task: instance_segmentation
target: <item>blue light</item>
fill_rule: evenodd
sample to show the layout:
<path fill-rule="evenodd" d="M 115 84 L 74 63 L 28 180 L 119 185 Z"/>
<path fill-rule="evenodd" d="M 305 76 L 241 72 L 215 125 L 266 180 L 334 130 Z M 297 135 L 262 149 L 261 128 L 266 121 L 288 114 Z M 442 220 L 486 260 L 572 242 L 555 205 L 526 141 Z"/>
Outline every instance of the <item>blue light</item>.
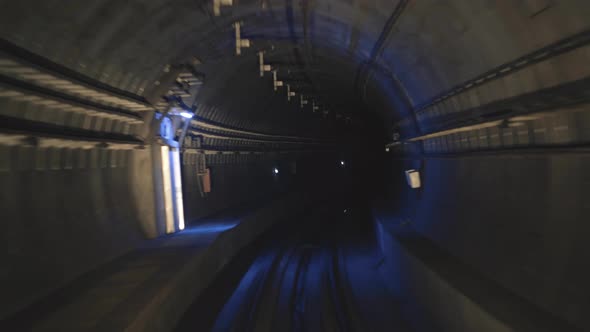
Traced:
<path fill-rule="evenodd" d="M 186 111 L 181 111 L 179 114 L 183 117 L 187 119 L 192 119 L 194 115 L 194 113 Z"/>
<path fill-rule="evenodd" d="M 241 220 L 226 219 L 228 220 L 222 220 L 202 221 L 202 223 L 185 229 L 181 234 L 205 234 L 220 233 L 233 228 L 239 224 Z"/>

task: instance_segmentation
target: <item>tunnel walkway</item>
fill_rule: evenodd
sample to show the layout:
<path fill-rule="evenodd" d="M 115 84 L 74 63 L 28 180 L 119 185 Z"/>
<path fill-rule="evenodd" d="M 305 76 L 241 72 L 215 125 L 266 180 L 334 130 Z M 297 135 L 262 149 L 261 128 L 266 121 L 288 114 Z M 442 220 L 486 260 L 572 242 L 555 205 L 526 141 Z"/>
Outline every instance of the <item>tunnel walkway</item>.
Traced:
<path fill-rule="evenodd" d="M 94 270 L 87 273 L 17 314 L 11 318 L 0 323 L 0 331 L 78 331 L 82 330 L 105 331 L 118 331 L 133 325 L 135 321 L 150 312 L 150 306 L 158 305 L 159 298 L 175 295 L 170 293 L 170 286 L 178 283 L 177 276 L 182 274 L 190 265 L 199 261 L 206 250 L 222 232 L 235 226 L 237 222 L 221 217 L 188 229 L 182 233 L 145 242 L 142 247 L 105 264 Z"/>

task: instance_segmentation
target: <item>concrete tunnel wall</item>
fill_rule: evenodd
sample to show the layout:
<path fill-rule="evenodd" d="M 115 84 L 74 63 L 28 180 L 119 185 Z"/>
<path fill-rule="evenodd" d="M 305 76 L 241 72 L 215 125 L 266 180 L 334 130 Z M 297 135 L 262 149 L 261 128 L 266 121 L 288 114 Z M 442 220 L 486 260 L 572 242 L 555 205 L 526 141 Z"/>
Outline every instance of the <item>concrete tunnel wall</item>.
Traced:
<path fill-rule="evenodd" d="M 324 153 L 310 152 L 287 154 L 209 155 L 206 159 L 207 165 L 211 170 L 211 192 L 205 195 L 201 194 L 194 159 L 185 155 L 186 162 L 183 166 L 183 198 L 185 202 L 185 217 L 188 225 L 202 222 L 201 218 L 211 217 L 228 209 L 235 210 L 235 215 L 227 215 L 226 218 L 235 218 L 239 214 L 259 207 L 276 198 L 284 195 L 291 190 L 306 191 L 321 183 L 325 185 L 340 183 L 342 178 L 340 173 L 345 170 L 340 164 L 341 159 L 349 161 L 343 154 L 331 152 Z M 276 167 L 278 174 L 273 173 Z"/>
<path fill-rule="evenodd" d="M 185 217 L 188 223 L 198 222 L 198 218 L 209 217 L 228 208 L 246 209 L 256 204 L 260 204 L 261 200 L 268 199 L 273 193 L 277 194 L 286 189 L 284 179 L 289 176 L 288 161 L 279 159 L 275 156 L 271 158 L 261 155 L 248 155 L 236 156 L 212 155 L 207 157 L 207 165 L 211 172 L 211 192 L 203 195 L 201 193 L 195 164 L 183 164 L 183 198 L 185 202 Z M 274 174 L 275 166 L 284 174 L 279 177 Z"/>
<path fill-rule="evenodd" d="M 163 221 L 158 219 L 157 209 L 159 204 L 156 200 L 151 150 L 121 150 L 18 147 L 2 147 L 0 177 L 2 189 L 0 198 L 3 230 L 0 235 L 2 247 L 0 258 L 5 264 L 0 275 L 2 299 L 0 309 L 0 317 L 4 317 L 32 303 L 83 274 L 142 245 L 147 239 L 163 234 Z M 208 157 L 213 173 L 213 190 L 207 198 L 200 197 L 192 168 L 188 165 L 184 166 L 185 215 L 188 223 L 233 207 L 247 207 L 286 190 L 289 184 L 290 162 L 284 156 L 240 158 L 234 155 Z M 282 173 L 280 178 L 274 176 L 273 167 L 279 167 Z"/>
<path fill-rule="evenodd" d="M 424 190 L 406 193 L 402 179 L 393 183 L 401 192 L 393 199 L 418 232 L 485 273 L 490 278 L 542 308 L 580 326 L 587 326 L 587 252 L 583 243 L 589 232 L 583 221 L 587 219 L 587 158 L 562 150 L 588 143 L 587 77 L 590 73 L 588 46 L 578 38 L 575 50 L 561 53 L 546 47 L 588 31 L 589 4 L 585 1 L 532 1 L 510 2 L 476 1 L 318 1 L 308 8 L 291 2 L 268 1 L 271 9 L 261 10 L 259 1 L 244 1 L 215 20 L 205 8 L 183 2 L 128 2 L 115 5 L 110 1 L 60 3 L 23 1 L 3 1 L 0 22 L 2 38 L 106 85 L 148 99 L 169 64 L 200 63 L 193 66 L 207 77 L 196 114 L 228 126 L 278 134 L 322 135 L 339 138 L 348 133 L 276 97 L 268 80 L 258 80 L 254 53 L 235 61 L 229 25 L 237 18 L 243 19 L 246 32 L 260 48 L 274 46 L 268 60 L 288 64 L 293 72 L 304 71 L 331 108 L 362 119 L 364 111 L 380 114 L 387 137 L 399 131 L 404 139 L 482 120 L 484 114 L 501 121 L 537 112 L 558 112 L 563 118 L 540 116 L 514 120 L 521 129 L 500 124 L 419 140 L 415 145 L 431 157 L 422 163 Z M 2 280 L 32 280 L 18 287 L 4 281 L 6 298 L 0 316 L 17 302 L 19 307 L 98 265 L 137 246 L 156 223 L 149 149 L 111 152 L 2 146 L 2 253 L 11 268 L 2 270 Z M 214 193 L 205 199 L 199 198 L 188 168 L 184 169 L 188 219 L 221 210 L 228 202 L 246 202 L 250 187 L 270 193 L 277 188 L 267 172 L 274 162 L 272 158 L 261 161 L 237 160 L 212 164 Z M 36 121 L 53 121 L 28 109 L 5 103 L 1 114 Z M 551 156 L 518 157 L 529 149 L 540 149 Z M 399 163 L 389 169 L 398 178 L 406 167 L 417 165 Z M 501 153 L 512 150 L 512 156 L 476 156 L 480 153 Z M 412 151 L 400 150 L 396 158 L 414 157 Z M 76 126 L 64 121 L 60 126 Z"/>
<path fill-rule="evenodd" d="M 151 163 L 149 151 L 120 151 L 100 149 L 86 150 L 22 147 L 2 147 L 0 160 L 4 163 L 0 175 L 1 191 L 2 231 L 0 235 L 2 268 L 0 273 L 2 300 L 0 304 L 0 316 L 4 317 L 8 314 L 22 308 L 78 276 L 136 247 L 145 239 L 145 235 L 155 224 L 153 185 L 151 178 Z"/>
<path fill-rule="evenodd" d="M 430 157 L 405 161 L 393 160 L 394 169 L 399 170 L 389 181 L 393 195 L 388 203 L 381 204 L 377 211 L 385 214 L 382 220 L 399 226 L 404 223 L 442 250 L 474 268 L 488 279 L 544 310 L 582 329 L 590 325 L 586 314 L 590 308 L 587 296 L 589 289 L 587 281 L 590 276 L 588 265 L 590 254 L 585 248 L 590 230 L 586 222 L 590 210 L 585 198 L 590 194 L 590 181 L 586 171 L 590 165 L 588 156 L 574 153 L 545 155 L 541 154 L 522 155 L 506 153 L 504 154 L 456 157 Z M 420 169 L 423 188 L 416 190 L 404 189 L 399 193 L 400 184 L 406 181 L 401 171 L 412 168 Z M 474 297 L 472 301 L 485 303 L 489 299 Z M 392 275 L 391 282 L 395 283 L 400 277 Z"/>

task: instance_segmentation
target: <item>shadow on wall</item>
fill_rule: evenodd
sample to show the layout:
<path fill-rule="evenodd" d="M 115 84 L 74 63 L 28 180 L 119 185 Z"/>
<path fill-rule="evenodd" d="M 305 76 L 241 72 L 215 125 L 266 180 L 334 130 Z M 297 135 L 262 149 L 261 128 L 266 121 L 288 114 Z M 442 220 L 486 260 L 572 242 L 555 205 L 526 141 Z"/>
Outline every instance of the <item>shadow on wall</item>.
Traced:
<path fill-rule="evenodd" d="M 215 215 L 225 210 L 234 213 L 250 209 L 277 196 L 298 189 L 312 188 L 319 183 L 324 183 L 328 185 L 338 183 L 341 169 L 339 159 L 334 152 L 323 154 L 311 154 L 307 156 L 288 156 L 276 155 L 272 158 L 253 155 L 245 160 L 238 161 L 238 157 L 244 160 L 244 156 L 237 155 L 217 156 L 207 156 L 207 166 L 211 171 L 211 185 L 212 191 L 203 196 L 200 191 L 199 179 L 196 170 L 196 165 L 189 165 L 183 164 L 183 191 L 185 210 L 185 217 L 188 223 L 201 223 L 201 219 Z"/>
<path fill-rule="evenodd" d="M 154 204 L 149 151 L 143 150 L 127 150 L 44 148 L 21 146 L 8 147 L 2 146 L 0 150 L 0 159 L 9 162 L 0 171 L 0 205 L 2 213 L 0 239 L 0 259 L 4 265 L 0 271 L 0 318 L 5 317 L 31 303 L 93 268 L 138 246 L 144 240 L 146 231 L 154 224 L 153 214 Z"/>
<path fill-rule="evenodd" d="M 584 199 L 589 193 L 587 170 L 590 166 L 590 157 L 578 154 L 541 154 L 526 156 L 499 153 L 489 155 L 454 157 L 426 157 L 421 173 L 422 189 L 412 191 L 405 182 L 404 170 L 415 167 L 417 160 L 397 159 L 391 161 L 394 176 L 387 181 L 391 187 L 389 199 L 380 206 L 396 212 L 395 217 L 411 226 L 417 233 L 476 270 L 481 275 L 545 311 L 581 328 L 590 326 L 587 314 L 590 307 L 584 296 L 590 291 L 587 281 L 590 277 L 590 253 L 584 249 L 590 230 L 586 221 L 590 208 Z"/>

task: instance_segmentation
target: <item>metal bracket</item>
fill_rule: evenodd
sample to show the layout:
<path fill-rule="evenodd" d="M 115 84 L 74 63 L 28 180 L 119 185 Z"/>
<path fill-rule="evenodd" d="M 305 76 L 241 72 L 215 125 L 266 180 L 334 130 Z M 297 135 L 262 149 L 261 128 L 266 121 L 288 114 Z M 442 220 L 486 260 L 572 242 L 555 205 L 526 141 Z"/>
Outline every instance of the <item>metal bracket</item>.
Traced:
<path fill-rule="evenodd" d="M 277 91 L 278 87 L 282 87 L 284 83 L 284 82 L 277 79 L 277 70 L 274 70 L 273 73 L 273 82 L 274 90 Z"/>
<path fill-rule="evenodd" d="M 264 72 L 269 72 L 272 70 L 271 65 L 265 64 L 264 61 L 264 53 L 265 52 L 261 51 L 259 53 L 258 51 L 259 61 L 260 77 L 264 77 Z M 275 83 L 276 81 L 276 75 L 275 73 L 274 77 Z M 276 87 L 275 85 L 275 89 L 276 91 Z"/>
<path fill-rule="evenodd" d="M 290 86 L 291 85 L 287 84 L 287 93 L 288 101 L 291 101 L 291 97 L 293 97 L 297 94 L 295 92 L 291 91 Z"/>
<path fill-rule="evenodd" d="M 233 4 L 233 0 L 213 0 L 213 11 L 215 16 L 220 16 L 221 12 L 221 7 L 224 6 L 232 6 Z"/>
<path fill-rule="evenodd" d="M 242 39 L 241 36 L 241 28 L 242 22 L 235 22 L 233 25 L 235 29 L 235 37 L 236 55 L 241 55 L 241 49 L 243 48 L 247 48 L 251 46 L 250 40 L 248 39 Z"/>
<path fill-rule="evenodd" d="M 316 105 L 314 100 L 313 102 L 312 100 L 312 109 L 314 113 L 318 111 L 319 110 L 319 106 Z"/>
<path fill-rule="evenodd" d="M 300 107 L 303 109 L 305 105 L 309 104 L 308 103 L 308 100 L 305 100 L 303 95 L 300 95 Z"/>

